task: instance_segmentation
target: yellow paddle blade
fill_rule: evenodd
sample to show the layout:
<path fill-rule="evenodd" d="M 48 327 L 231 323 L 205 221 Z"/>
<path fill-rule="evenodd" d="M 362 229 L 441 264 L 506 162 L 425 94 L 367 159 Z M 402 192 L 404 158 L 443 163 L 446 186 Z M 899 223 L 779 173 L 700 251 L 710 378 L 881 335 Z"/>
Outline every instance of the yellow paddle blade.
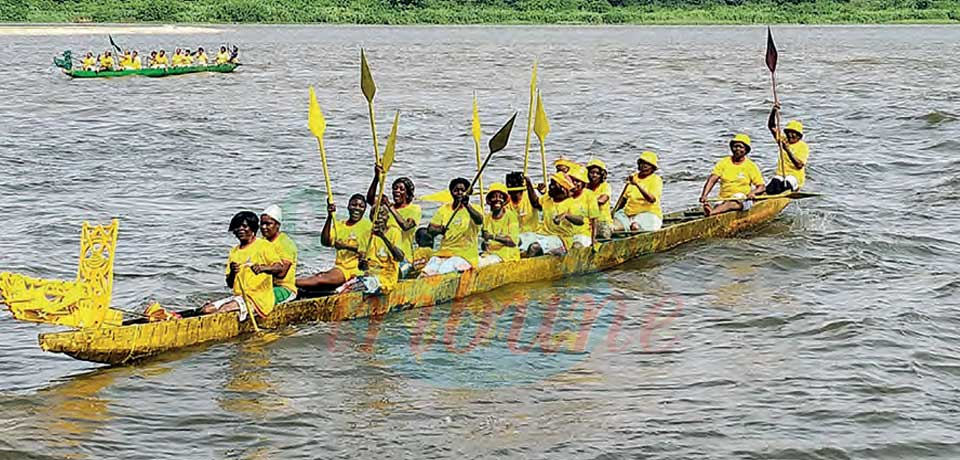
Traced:
<path fill-rule="evenodd" d="M 364 50 L 361 48 L 361 88 L 364 95 L 368 102 L 368 103 L 372 103 L 374 97 L 376 92 L 376 87 L 365 56 Z"/>
<path fill-rule="evenodd" d="M 542 100 L 541 94 L 538 90 L 537 95 L 536 117 L 534 124 L 534 130 L 541 143 L 543 143 L 549 132 L 550 128 L 546 113 L 545 112 Z"/>
<path fill-rule="evenodd" d="M 476 143 L 479 143 L 481 138 L 481 127 L 478 110 L 478 103 L 476 93 L 474 93 L 473 103 L 472 118 L 472 134 L 474 139 Z"/>
<path fill-rule="evenodd" d="M 326 126 L 326 123 L 320 107 L 317 100 L 314 88 L 310 86 L 309 91 L 308 126 L 312 133 L 319 139 L 323 138 Z"/>
<path fill-rule="evenodd" d="M 452 203 L 453 201 L 452 196 L 448 190 L 443 190 L 436 192 L 420 197 L 420 200 L 423 201 L 445 203 Z"/>
<path fill-rule="evenodd" d="M 395 155 L 396 138 L 397 134 L 400 111 L 396 110 L 395 117 L 391 131 L 388 137 L 387 144 L 381 160 L 382 167 L 385 175 L 392 165 Z"/>

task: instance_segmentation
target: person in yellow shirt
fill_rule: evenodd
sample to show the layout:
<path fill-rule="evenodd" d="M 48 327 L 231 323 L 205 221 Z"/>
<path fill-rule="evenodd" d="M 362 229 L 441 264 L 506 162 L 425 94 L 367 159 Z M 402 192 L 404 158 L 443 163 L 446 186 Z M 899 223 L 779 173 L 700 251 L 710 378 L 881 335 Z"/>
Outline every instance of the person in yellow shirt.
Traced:
<path fill-rule="evenodd" d="M 194 62 L 194 58 L 190 50 L 189 49 L 185 49 L 182 54 L 182 62 L 183 66 L 192 66 Z"/>
<path fill-rule="evenodd" d="M 654 152 L 643 151 L 637 161 L 637 173 L 627 177 L 627 183 L 621 200 L 615 205 L 613 231 L 656 231 L 662 227 L 662 212 L 661 201 L 663 184 L 662 179 L 659 175 L 654 174 L 658 168 L 658 157 Z"/>
<path fill-rule="evenodd" d="M 131 57 L 131 68 L 134 70 L 140 70 L 142 67 L 141 57 L 139 56 L 138 51 L 134 50 Z"/>
<path fill-rule="evenodd" d="M 342 221 L 337 221 L 335 217 L 336 207 L 332 202 L 328 207 L 328 215 L 321 233 L 321 245 L 336 249 L 336 257 L 333 268 L 313 275 L 297 278 L 295 284 L 301 297 L 305 297 L 304 291 L 317 291 L 326 293 L 361 274 L 360 263 L 360 255 L 365 253 L 369 242 L 372 225 L 369 219 L 363 219 L 366 209 L 366 203 L 363 196 L 355 193 L 348 201 L 348 218 Z M 319 292 L 310 292 L 311 295 Z"/>
<path fill-rule="evenodd" d="M 114 70 L 115 61 L 110 51 L 105 51 L 103 55 L 99 58 L 99 71 L 110 71 Z"/>
<path fill-rule="evenodd" d="M 599 210 L 599 216 L 597 220 L 596 238 L 605 240 L 612 238 L 613 220 L 610 208 L 611 189 L 607 179 L 607 169 L 605 163 L 598 159 L 592 159 L 587 164 L 588 177 L 589 181 L 587 187 L 593 192 L 596 197 Z"/>
<path fill-rule="evenodd" d="M 208 65 L 209 60 L 207 55 L 202 47 L 198 47 L 196 55 L 196 64 L 199 65 L 204 66 Z"/>
<path fill-rule="evenodd" d="M 486 193 L 486 201 L 490 211 L 485 215 L 481 235 L 483 241 L 484 251 L 479 260 L 479 268 L 498 263 L 519 260 L 520 254 L 518 247 L 520 228 L 516 214 L 507 210 L 505 206 L 509 198 L 506 185 L 502 183 L 493 183 Z"/>
<path fill-rule="evenodd" d="M 184 59 L 183 52 L 181 48 L 176 48 L 174 54 L 171 59 L 173 67 L 179 67 L 184 66 Z"/>
<path fill-rule="evenodd" d="M 362 291 L 368 295 L 388 293 L 395 288 L 398 282 L 400 268 L 399 263 L 404 260 L 404 255 L 399 246 L 402 235 L 398 227 L 389 225 L 390 215 L 382 209 L 376 217 L 377 221 L 372 227 L 372 239 L 360 263 L 360 268 L 364 270 L 363 274 L 347 282 L 337 289 L 336 293 L 356 291 Z M 374 214 L 375 208 L 371 208 L 370 213 Z"/>
<path fill-rule="evenodd" d="M 590 247 L 595 239 L 597 224 L 599 217 L 599 205 L 595 193 L 586 186 L 589 182 L 587 170 L 578 163 L 570 167 L 568 175 L 574 185 L 570 198 L 571 202 L 569 212 L 575 215 L 584 216 L 585 222 L 581 225 L 576 225 L 571 247 Z"/>
<path fill-rule="evenodd" d="M 421 272 L 422 277 L 464 271 L 477 267 L 479 260 L 478 235 L 483 224 L 483 213 L 479 208 L 469 203 L 471 191 L 469 181 L 461 176 L 451 181 L 448 188 L 453 198 L 453 203 L 442 205 L 430 221 L 427 231 L 430 236 L 443 235 L 440 248 L 424 267 Z"/>
<path fill-rule="evenodd" d="M 122 70 L 131 70 L 132 66 L 131 54 L 129 50 L 126 50 L 120 59 L 119 64 Z"/>
<path fill-rule="evenodd" d="M 805 183 L 805 174 L 807 161 L 809 157 L 809 147 L 806 142 L 802 140 L 803 134 L 803 124 L 797 120 L 792 120 L 787 123 L 781 135 L 777 126 L 777 118 L 781 107 L 777 102 L 771 111 L 768 120 L 768 127 L 779 147 L 779 155 L 777 167 L 774 176 L 765 187 L 766 194 L 778 194 L 788 191 L 799 191 Z"/>
<path fill-rule="evenodd" d="M 279 255 L 281 260 L 282 268 L 279 272 L 274 274 L 274 291 L 276 304 L 286 303 L 295 299 L 297 294 L 296 281 L 296 271 L 298 251 L 295 242 L 285 233 L 280 230 L 282 222 L 282 209 L 276 205 L 270 205 L 262 213 L 260 217 L 260 232 L 264 239 L 272 244 Z"/>
<path fill-rule="evenodd" d="M 273 278 L 284 269 L 280 257 L 273 245 L 266 240 L 257 238 L 256 233 L 259 223 L 257 215 L 249 211 L 243 211 L 236 214 L 230 222 L 229 229 L 240 242 L 230 250 L 226 270 L 226 285 L 232 289 L 233 296 L 214 302 L 209 302 L 202 307 L 201 311 L 206 314 L 239 310 L 243 319 L 250 309 L 260 317 L 265 317 L 273 311 L 275 304 L 275 297 L 273 289 Z"/>
<path fill-rule="evenodd" d="M 165 50 L 161 49 L 156 56 L 153 67 L 164 68 L 170 66 L 169 56 L 165 54 Z"/>
<path fill-rule="evenodd" d="M 526 257 L 536 257 L 544 254 L 557 255 L 563 255 L 572 244 L 573 237 L 576 233 L 576 226 L 584 225 L 586 221 L 585 217 L 570 213 L 572 200 L 568 198 L 575 186 L 567 175 L 559 172 L 552 175 L 548 189 L 547 195 L 541 196 L 532 201 L 534 207 L 542 213 L 542 222 L 536 233 L 521 233 L 520 238 L 522 255 Z M 525 177 L 528 196 L 538 197 L 529 177 Z"/>
<path fill-rule="evenodd" d="M 404 256 L 400 264 L 401 277 L 405 277 L 410 273 L 414 259 L 414 247 L 415 235 L 422 219 L 422 210 L 420 205 L 412 203 L 415 196 L 415 186 L 412 180 L 407 177 L 401 177 L 393 181 L 391 189 L 394 202 L 384 199 L 383 206 L 389 216 L 388 225 L 399 229 L 402 237 L 399 244 Z M 382 170 L 378 164 L 375 168 L 375 173 L 366 196 L 368 205 L 374 206 Z"/>
<path fill-rule="evenodd" d="M 84 57 L 82 61 L 82 69 L 85 70 L 91 71 L 96 69 L 97 59 L 93 56 L 92 52 L 88 51 Z"/>
<path fill-rule="evenodd" d="M 704 212 L 708 216 L 731 211 L 748 210 L 751 206 L 751 201 L 756 195 L 764 192 L 765 188 L 761 172 L 755 163 L 746 156 L 751 151 L 749 135 L 744 134 L 737 134 L 730 142 L 731 156 L 724 158 L 717 163 L 705 184 L 699 200 L 703 205 Z M 712 189 L 719 180 L 721 184 L 719 198 L 723 201 L 714 207 L 710 205 L 707 198 Z"/>
<path fill-rule="evenodd" d="M 230 55 L 227 51 L 226 46 L 221 46 L 216 56 L 216 65 L 220 65 L 228 63 L 230 60 Z"/>
<path fill-rule="evenodd" d="M 506 204 L 506 209 L 516 214 L 521 233 L 532 232 L 536 232 L 540 224 L 540 216 L 538 211 L 532 205 L 530 198 L 525 189 L 525 182 L 523 173 L 519 171 L 515 171 L 507 174 L 505 178 L 509 198 Z"/>

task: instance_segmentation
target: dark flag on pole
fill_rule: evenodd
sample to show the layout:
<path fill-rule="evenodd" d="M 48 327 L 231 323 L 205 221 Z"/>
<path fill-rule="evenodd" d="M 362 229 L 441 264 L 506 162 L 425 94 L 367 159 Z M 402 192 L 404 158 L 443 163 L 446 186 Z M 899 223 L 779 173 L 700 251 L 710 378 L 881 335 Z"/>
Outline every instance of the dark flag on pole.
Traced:
<path fill-rule="evenodd" d="M 111 34 L 108 34 L 109 41 L 111 45 L 115 48 L 118 53 L 122 55 L 122 51 L 120 47 L 117 45 L 113 39 Z"/>
<path fill-rule="evenodd" d="M 766 64 L 771 73 L 775 71 L 777 64 L 778 58 L 778 54 L 772 35 L 770 28 L 768 26 L 768 34 L 766 54 L 765 61 L 766 59 Z"/>

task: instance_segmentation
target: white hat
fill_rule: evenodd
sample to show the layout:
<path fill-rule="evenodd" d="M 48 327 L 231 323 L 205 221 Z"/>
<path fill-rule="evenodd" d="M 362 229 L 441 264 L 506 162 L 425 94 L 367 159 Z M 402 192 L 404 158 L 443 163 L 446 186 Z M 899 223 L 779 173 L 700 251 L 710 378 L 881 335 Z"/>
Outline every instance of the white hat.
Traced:
<path fill-rule="evenodd" d="M 266 215 L 271 217 L 279 223 L 282 223 L 282 212 L 281 208 L 277 205 L 274 204 L 267 207 L 262 213 L 262 215 Z"/>

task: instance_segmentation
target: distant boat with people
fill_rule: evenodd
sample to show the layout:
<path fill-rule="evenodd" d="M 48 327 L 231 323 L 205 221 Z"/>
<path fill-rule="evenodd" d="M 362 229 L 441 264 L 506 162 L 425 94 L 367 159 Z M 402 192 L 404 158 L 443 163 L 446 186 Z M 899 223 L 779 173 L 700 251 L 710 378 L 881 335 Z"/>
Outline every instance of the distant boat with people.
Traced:
<path fill-rule="evenodd" d="M 72 78 L 103 78 L 133 76 L 161 77 L 203 72 L 229 73 L 234 71 L 240 64 L 238 57 L 240 51 L 236 45 L 229 52 L 226 46 L 221 46 L 213 59 L 208 58 L 207 54 L 201 46 L 194 50 L 177 48 L 171 57 L 163 49 L 151 51 L 145 66 L 138 50 L 122 49 L 110 38 L 110 43 L 116 51 L 116 59 L 112 50 L 107 50 L 95 56 L 90 50 L 76 64 L 71 50 L 67 50 L 53 59 L 54 65 L 62 69 L 63 73 Z"/>

